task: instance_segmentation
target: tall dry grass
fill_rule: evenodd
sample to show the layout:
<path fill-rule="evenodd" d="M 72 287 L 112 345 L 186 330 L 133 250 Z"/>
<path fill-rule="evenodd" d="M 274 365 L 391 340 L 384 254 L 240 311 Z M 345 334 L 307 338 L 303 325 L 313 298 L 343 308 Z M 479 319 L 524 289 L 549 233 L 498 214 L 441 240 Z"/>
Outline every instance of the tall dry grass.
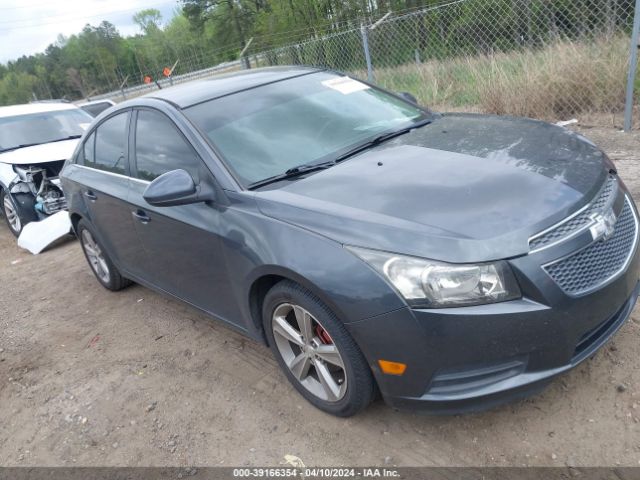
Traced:
<path fill-rule="evenodd" d="M 430 61 L 419 65 L 411 64 L 385 69 L 376 69 L 376 82 L 396 91 L 409 91 L 417 95 L 422 104 L 441 110 L 461 110 L 514 115 L 545 119 L 564 118 L 582 113 L 605 112 L 619 112 L 624 106 L 625 87 L 628 64 L 628 38 L 619 36 L 589 42 L 559 41 L 543 49 L 454 58 L 441 61 Z"/>

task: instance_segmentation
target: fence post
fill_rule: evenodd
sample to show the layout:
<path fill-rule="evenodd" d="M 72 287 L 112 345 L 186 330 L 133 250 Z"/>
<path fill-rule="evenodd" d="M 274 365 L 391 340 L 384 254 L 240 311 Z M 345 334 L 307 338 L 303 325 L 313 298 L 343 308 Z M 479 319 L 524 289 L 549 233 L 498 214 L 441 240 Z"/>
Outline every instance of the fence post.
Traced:
<path fill-rule="evenodd" d="M 128 74 L 123 80 L 120 85 L 120 90 L 124 101 L 125 100 L 127 99 L 126 95 L 125 88 L 124 88 L 127 83 L 129 76 Z"/>
<path fill-rule="evenodd" d="M 636 0 L 634 15 L 634 23 L 631 41 L 630 62 L 627 87 L 625 111 L 625 117 L 624 128 L 625 132 L 630 132 L 632 128 L 632 124 L 634 97 L 634 87 L 638 61 L 638 56 L 640 29 L 640 0 Z"/>
<path fill-rule="evenodd" d="M 239 55 L 240 62 L 244 69 L 251 69 L 251 64 L 250 60 L 248 56 L 245 57 L 245 54 L 253 41 L 253 37 L 251 37 L 245 45 Z"/>
<path fill-rule="evenodd" d="M 362 23 L 361 27 L 361 31 L 363 46 L 367 68 L 367 77 L 369 82 L 374 82 L 374 78 L 373 69 L 369 47 L 368 32 L 368 27 Z"/>

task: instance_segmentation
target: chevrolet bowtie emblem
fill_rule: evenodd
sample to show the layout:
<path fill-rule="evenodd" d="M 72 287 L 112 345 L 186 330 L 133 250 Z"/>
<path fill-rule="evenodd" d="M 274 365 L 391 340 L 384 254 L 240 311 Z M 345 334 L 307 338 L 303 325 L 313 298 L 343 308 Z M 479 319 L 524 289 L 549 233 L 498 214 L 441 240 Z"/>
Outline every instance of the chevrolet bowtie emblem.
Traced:
<path fill-rule="evenodd" d="M 605 241 L 609 239 L 613 235 L 617 218 L 612 208 L 607 210 L 607 211 L 595 214 L 591 217 L 594 223 L 590 228 L 591 235 L 594 241 L 600 240 Z"/>

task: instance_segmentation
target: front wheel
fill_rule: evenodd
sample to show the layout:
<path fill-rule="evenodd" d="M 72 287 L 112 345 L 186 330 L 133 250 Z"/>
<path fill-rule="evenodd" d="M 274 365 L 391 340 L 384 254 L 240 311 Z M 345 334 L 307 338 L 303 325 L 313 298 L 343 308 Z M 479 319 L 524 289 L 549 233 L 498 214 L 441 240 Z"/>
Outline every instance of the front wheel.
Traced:
<path fill-rule="evenodd" d="M 278 362 L 292 384 L 311 404 L 328 413 L 343 417 L 354 415 L 370 404 L 375 394 L 375 383 L 370 369 L 364 357 L 342 323 L 327 306 L 308 290 L 293 282 L 285 280 L 277 284 L 267 293 L 263 306 L 263 316 L 265 329 L 269 342 Z"/>
<path fill-rule="evenodd" d="M 2 213 L 9 228 L 13 235 L 19 237 L 25 225 L 30 222 L 38 219 L 35 210 L 35 200 L 32 195 L 23 193 L 17 194 L 15 198 L 4 190 L 0 188 L 0 208 L 2 208 Z"/>

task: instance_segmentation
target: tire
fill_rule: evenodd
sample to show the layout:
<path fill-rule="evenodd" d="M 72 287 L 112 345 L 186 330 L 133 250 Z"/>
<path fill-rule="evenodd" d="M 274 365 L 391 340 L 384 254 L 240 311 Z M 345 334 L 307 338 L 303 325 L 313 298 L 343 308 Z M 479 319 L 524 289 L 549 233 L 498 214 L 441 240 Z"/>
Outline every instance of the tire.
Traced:
<path fill-rule="evenodd" d="M 371 403 L 376 393 L 376 385 L 371 371 L 362 353 L 342 323 L 330 309 L 310 291 L 290 280 L 283 280 L 272 287 L 266 295 L 263 304 L 262 318 L 269 344 L 279 364 L 294 388 L 313 405 L 327 413 L 341 417 L 351 416 L 361 411 Z M 305 337 L 304 332 L 312 332 Z"/>
<path fill-rule="evenodd" d="M 0 207 L 2 210 L 2 214 L 12 234 L 18 238 L 24 226 L 32 221 L 37 221 L 38 217 L 35 211 L 35 200 L 32 195 L 23 193 L 14 195 L 7 194 L 5 190 L 0 189 Z"/>
<path fill-rule="evenodd" d="M 102 286 L 112 291 L 119 291 L 133 283 L 128 279 L 124 278 L 101 245 L 91 227 L 83 220 L 79 220 L 76 231 L 84 254 L 90 267 L 96 278 Z"/>

